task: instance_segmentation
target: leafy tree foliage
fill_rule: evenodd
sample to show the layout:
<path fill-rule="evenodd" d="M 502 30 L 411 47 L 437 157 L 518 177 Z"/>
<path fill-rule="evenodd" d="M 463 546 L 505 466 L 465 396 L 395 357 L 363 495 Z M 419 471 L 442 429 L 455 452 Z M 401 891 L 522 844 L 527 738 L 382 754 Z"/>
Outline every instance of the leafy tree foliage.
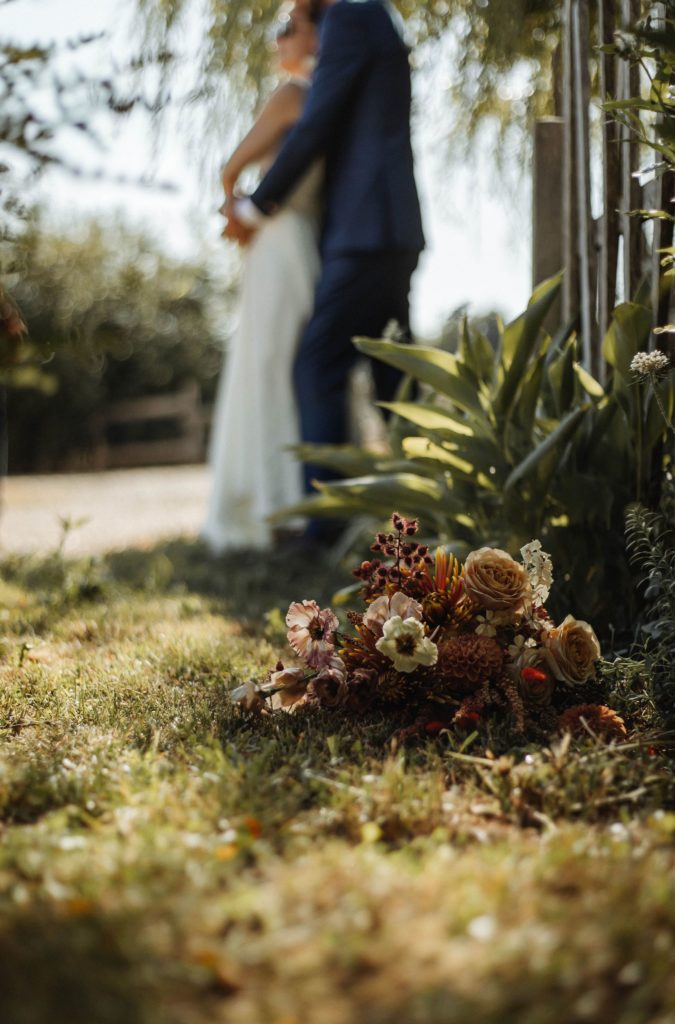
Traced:
<path fill-rule="evenodd" d="M 26 208 L 26 189 L 29 181 L 50 166 L 57 165 L 77 175 L 82 172 L 70 156 L 72 135 L 86 136 L 95 146 L 102 144 L 93 126 L 95 117 L 103 110 L 120 117 L 141 104 L 151 111 L 161 104 L 161 97 L 139 92 L 135 73 L 146 65 L 143 59 L 132 59 L 123 67 L 115 67 L 112 62 L 91 72 L 79 58 L 88 56 L 88 49 L 102 40 L 101 34 L 80 36 L 60 44 L 22 45 L 0 28 L 0 387 L 47 385 L 39 369 L 40 342 L 32 338 L 27 343 L 14 285 L 24 272 L 22 246 L 18 244 L 28 212 Z M 0 10 L 10 5 L 21 8 L 23 0 L 0 0 Z M 153 62 L 168 60 L 167 55 L 155 52 Z M 0 436 L 4 432 L 0 412 Z"/>
<path fill-rule="evenodd" d="M 11 390 L 9 404 L 10 464 L 14 470 L 58 467 L 72 450 L 86 451 L 91 442 L 91 417 L 109 401 L 175 390 L 191 380 L 198 381 L 204 400 L 212 399 L 222 359 L 222 332 L 226 321 L 228 292 L 221 296 L 202 265 L 170 260 L 147 238 L 120 227 L 106 230 L 93 222 L 79 238 L 41 232 L 39 223 L 30 226 L 22 239 L 25 255 L 24 271 L 15 291 L 36 350 L 51 353 L 42 368 L 42 380 L 27 390 Z"/>
<path fill-rule="evenodd" d="M 412 43 L 419 44 L 452 36 L 455 45 L 439 51 L 438 58 L 448 61 L 447 99 L 453 100 L 453 138 L 470 137 L 485 117 L 497 117 L 502 126 L 523 121 L 533 114 L 550 110 L 552 58 L 559 39 L 560 5 L 556 0 L 513 0 L 496 2 L 477 0 L 396 0 L 396 5 L 405 20 Z M 239 100 L 251 104 L 269 74 L 269 45 L 272 29 L 281 7 L 279 0 L 209 0 L 203 27 L 203 47 L 198 92 L 205 97 L 219 98 L 224 75 L 239 86 Z M 185 19 L 198 9 L 195 0 L 135 0 L 147 29 L 146 44 L 149 52 L 171 48 L 180 36 Z M 518 88 L 508 89 L 504 76 L 518 68 Z"/>
<path fill-rule="evenodd" d="M 69 158 L 67 146 L 55 144 L 68 130 L 87 135 L 93 142 L 100 142 L 93 127 L 94 116 L 103 110 L 123 116 L 139 105 L 151 111 L 162 105 L 163 97 L 152 88 L 139 91 L 137 74 L 149 64 L 143 56 L 133 54 L 121 65 L 108 56 L 93 72 L 79 57 L 89 58 L 88 50 L 105 38 L 105 33 L 76 36 L 64 42 L 41 45 L 22 45 L 0 28 L 0 148 L 4 161 L 0 174 L 8 174 L 14 165 L 24 172 L 34 172 L 55 163 L 79 174 L 79 169 Z M 152 66 L 164 65 L 171 60 L 171 55 L 156 47 L 152 55 Z M 22 0 L 0 0 L 0 8 L 10 6 L 22 8 Z"/>

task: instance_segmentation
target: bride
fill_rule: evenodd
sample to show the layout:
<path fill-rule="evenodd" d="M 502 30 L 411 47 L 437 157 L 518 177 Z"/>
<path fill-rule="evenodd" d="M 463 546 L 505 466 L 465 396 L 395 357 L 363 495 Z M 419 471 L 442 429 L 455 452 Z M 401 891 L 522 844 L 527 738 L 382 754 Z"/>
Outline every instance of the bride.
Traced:
<path fill-rule="evenodd" d="M 299 427 L 292 381 L 293 358 L 304 327 L 311 313 L 319 267 L 318 241 L 322 168 L 317 165 L 311 170 L 275 217 L 268 218 L 246 249 L 238 324 L 217 393 L 211 439 L 212 488 L 202 536 L 215 555 L 229 548 L 268 548 L 273 542 L 272 530 L 266 520 L 269 515 L 300 500 L 303 494 L 300 465 L 286 447 L 299 443 Z M 227 162 L 222 175 L 227 204 L 233 200 L 238 179 L 245 169 L 255 164 L 263 171 L 272 161 L 287 131 L 301 117 L 317 44 L 316 15 L 311 5 L 297 3 L 280 27 L 276 41 L 277 61 L 287 77 L 266 103 L 254 125 Z"/>

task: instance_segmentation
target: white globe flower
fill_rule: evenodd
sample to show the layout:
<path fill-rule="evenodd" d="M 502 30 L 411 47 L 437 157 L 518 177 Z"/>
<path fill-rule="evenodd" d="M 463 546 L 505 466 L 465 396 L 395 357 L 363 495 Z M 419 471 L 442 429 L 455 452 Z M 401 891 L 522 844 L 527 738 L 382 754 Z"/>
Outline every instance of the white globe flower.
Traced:
<path fill-rule="evenodd" d="M 658 378 L 668 374 L 671 368 L 670 359 L 666 353 L 658 350 L 649 352 L 643 351 L 638 352 L 633 358 L 630 365 L 631 372 L 638 378 L 644 380 L 652 377 Z"/>

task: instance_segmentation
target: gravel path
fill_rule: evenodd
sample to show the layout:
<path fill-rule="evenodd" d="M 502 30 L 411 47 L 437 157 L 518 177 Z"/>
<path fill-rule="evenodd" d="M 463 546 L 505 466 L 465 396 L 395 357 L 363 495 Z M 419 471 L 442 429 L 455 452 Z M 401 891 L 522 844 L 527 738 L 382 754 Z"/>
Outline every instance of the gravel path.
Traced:
<path fill-rule="evenodd" d="M 0 549 L 4 552 L 46 552 L 56 548 L 62 535 L 61 516 L 86 522 L 69 532 L 64 549 L 67 555 L 91 555 L 132 546 L 149 546 L 164 538 L 197 535 L 205 514 L 209 485 L 209 468 L 205 465 L 108 471 L 99 473 L 46 476 L 12 477 L 2 481 L 2 508 L 0 516 Z"/>

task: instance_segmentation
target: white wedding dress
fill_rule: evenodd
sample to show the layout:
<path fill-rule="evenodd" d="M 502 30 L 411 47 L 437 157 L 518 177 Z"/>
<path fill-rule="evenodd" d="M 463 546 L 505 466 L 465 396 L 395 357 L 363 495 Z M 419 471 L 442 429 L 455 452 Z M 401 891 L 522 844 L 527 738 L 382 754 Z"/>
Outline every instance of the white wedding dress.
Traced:
<path fill-rule="evenodd" d="M 300 463 L 286 447 L 299 443 L 298 418 L 292 380 L 293 361 L 301 335 L 312 311 L 315 287 L 319 271 L 318 239 L 323 171 L 319 164 L 312 169 L 291 196 L 283 210 L 264 224 L 246 251 L 240 299 L 239 321 L 219 384 L 212 428 L 209 459 L 212 470 L 211 493 L 202 537 L 215 554 L 230 548 L 268 548 L 272 542 L 272 529 L 266 517 L 299 501 L 303 495 Z"/>

